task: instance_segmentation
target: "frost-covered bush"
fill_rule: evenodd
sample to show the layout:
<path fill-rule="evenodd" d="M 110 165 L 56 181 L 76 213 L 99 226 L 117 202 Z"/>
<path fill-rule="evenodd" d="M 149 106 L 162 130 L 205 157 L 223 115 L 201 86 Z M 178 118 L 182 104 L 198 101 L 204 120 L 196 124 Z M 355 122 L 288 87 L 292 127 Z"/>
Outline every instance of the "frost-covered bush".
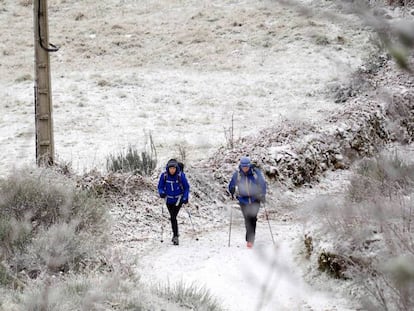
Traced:
<path fill-rule="evenodd" d="M 351 200 L 358 202 L 366 200 L 372 201 L 376 196 L 386 196 L 391 197 L 394 195 L 403 194 L 411 191 L 414 184 L 414 165 L 407 164 L 398 157 L 398 155 L 381 155 L 372 159 L 363 159 L 359 164 L 351 181 L 348 191 L 348 195 Z"/>
<path fill-rule="evenodd" d="M 0 238 L 1 284 L 14 287 L 24 285 L 26 278 L 36 278 L 40 275 L 45 274 L 78 270 L 82 264 L 94 258 L 105 241 L 105 232 L 107 228 L 107 215 L 105 202 L 92 196 L 76 188 L 76 184 L 67 178 L 49 169 L 37 169 L 33 170 L 17 171 L 9 177 L 0 180 Z"/>
<path fill-rule="evenodd" d="M 87 274 L 69 274 L 64 278 L 35 279 L 31 284 L 15 295 L 5 292 L 0 288 L 1 299 L 0 304 L 0 311 L 7 310 L 21 310 L 34 311 L 38 310 L 61 311 L 84 310 L 162 310 L 195 310 L 218 311 L 222 309 L 208 291 L 193 285 L 185 285 L 181 283 L 175 286 L 165 285 L 158 285 L 155 289 L 148 284 L 144 284 L 140 281 L 138 276 L 133 274 L 128 267 L 115 260 L 115 264 L 107 271 L 100 273 L 93 271 Z"/>
<path fill-rule="evenodd" d="M 145 295 L 138 294 L 145 291 L 140 288 L 136 288 L 138 284 L 134 284 L 128 279 L 122 279 L 121 276 L 114 273 L 94 275 L 72 275 L 63 280 L 55 281 L 53 283 L 43 282 L 38 282 L 37 286 L 33 286 L 22 293 L 20 300 L 16 304 L 24 310 L 32 311 L 39 310 L 59 311 L 82 310 L 151 310 L 151 308 L 147 308 L 150 304 L 147 300 Z"/>
<path fill-rule="evenodd" d="M 412 310 L 414 306 L 414 298 L 411 294 L 414 290 L 414 225 L 414 165 L 405 162 L 397 155 L 383 155 L 376 158 L 362 160 L 353 171 L 354 175 L 350 180 L 347 194 L 341 198 L 326 198 L 317 204 L 318 217 L 323 220 L 321 228 L 313 237 L 314 255 L 320 270 L 325 271 L 332 275 L 349 280 L 359 288 L 361 301 L 368 310 Z M 324 240 L 325 245 L 319 244 L 314 241 Z"/>

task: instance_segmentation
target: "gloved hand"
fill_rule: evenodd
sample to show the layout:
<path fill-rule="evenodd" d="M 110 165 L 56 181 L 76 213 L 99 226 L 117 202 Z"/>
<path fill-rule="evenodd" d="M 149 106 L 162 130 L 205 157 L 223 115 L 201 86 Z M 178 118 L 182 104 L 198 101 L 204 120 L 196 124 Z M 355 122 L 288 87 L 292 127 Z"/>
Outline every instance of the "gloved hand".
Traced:
<path fill-rule="evenodd" d="M 163 198 L 167 197 L 166 196 L 166 194 L 164 193 L 160 193 L 160 197 Z"/>
<path fill-rule="evenodd" d="M 187 204 L 188 203 L 188 199 L 181 199 L 181 204 Z"/>
<path fill-rule="evenodd" d="M 229 192 L 231 196 L 231 199 L 234 200 L 234 198 L 235 188 L 231 188 L 230 190 L 229 188 Z"/>

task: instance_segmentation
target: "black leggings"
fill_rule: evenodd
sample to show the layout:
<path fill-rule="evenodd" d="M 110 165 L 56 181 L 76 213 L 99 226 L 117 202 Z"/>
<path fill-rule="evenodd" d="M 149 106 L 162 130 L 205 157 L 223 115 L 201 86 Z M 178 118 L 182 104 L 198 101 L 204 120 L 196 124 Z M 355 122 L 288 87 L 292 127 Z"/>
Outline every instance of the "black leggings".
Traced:
<path fill-rule="evenodd" d="M 252 244 L 255 240 L 255 236 L 257 217 L 258 212 L 260 207 L 260 203 L 251 203 L 253 204 L 239 205 L 241 206 L 241 210 L 244 217 L 245 224 L 246 230 L 246 241 L 248 242 L 252 242 Z"/>
<path fill-rule="evenodd" d="M 182 205 L 183 204 L 179 204 L 177 207 L 175 204 L 167 204 L 168 212 L 169 210 L 171 224 L 173 233 L 173 236 L 179 236 L 178 231 L 178 229 L 177 216 L 179 212 Z"/>

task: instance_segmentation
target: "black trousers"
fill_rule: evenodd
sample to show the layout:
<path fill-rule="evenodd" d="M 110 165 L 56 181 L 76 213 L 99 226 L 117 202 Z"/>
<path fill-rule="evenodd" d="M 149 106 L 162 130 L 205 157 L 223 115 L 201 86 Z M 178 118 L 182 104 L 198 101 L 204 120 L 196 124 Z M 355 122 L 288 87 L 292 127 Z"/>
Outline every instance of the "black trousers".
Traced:
<path fill-rule="evenodd" d="M 178 231 L 178 227 L 177 216 L 179 212 L 182 205 L 183 204 L 179 204 L 178 206 L 175 204 L 167 204 L 168 212 L 169 210 L 171 224 L 174 238 L 176 235 L 177 237 L 179 236 Z"/>
<path fill-rule="evenodd" d="M 257 219 L 257 215 L 259 211 L 260 205 L 260 203 L 253 203 L 251 204 L 240 204 L 242 213 L 244 217 L 245 224 L 246 230 L 246 241 L 254 243 L 255 239 L 255 235 Z"/>

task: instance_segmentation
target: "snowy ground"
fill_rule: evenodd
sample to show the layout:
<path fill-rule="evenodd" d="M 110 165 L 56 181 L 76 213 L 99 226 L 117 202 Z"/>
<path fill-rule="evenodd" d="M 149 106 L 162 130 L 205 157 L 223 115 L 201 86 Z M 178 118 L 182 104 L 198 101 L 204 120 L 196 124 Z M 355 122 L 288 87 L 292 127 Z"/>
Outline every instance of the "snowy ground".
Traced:
<path fill-rule="evenodd" d="M 297 253 L 294 247 L 301 236 L 302 230 L 301 226 L 283 223 L 272 222 L 272 231 L 275 235 L 275 247 L 273 247 L 267 222 L 261 221 L 257 228 L 257 239 L 254 249 L 247 249 L 244 240 L 244 228 L 241 222 L 233 224 L 232 231 L 231 246 L 228 248 L 228 228 L 204 235 L 197 241 L 193 238 L 184 237 L 179 247 L 168 245 L 157 248 L 149 253 L 141 262 L 143 279 L 147 282 L 159 282 L 168 280 L 172 284 L 181 283 L 192 284 L 209 289 L 211 293 L 220 301 L 226 310 L 250 311 L 255 310 L 342 310 L 355 310 L 350 301 L 345 300 L 338 291 L 320 290 L 307 284 L 303 279 L 302 271 L 297 265 Z"/>
<path fill-rule="evenodd" d="M 224 131 L 231 127 L 231 119 L 234 114 L 234 136 L 240 137 L 278 123 L 284 118 L 316 121 L 337 106 L 326 96 L 329 87 L 342 84 L 372 51 L 371 34 L 351 15 L 343 15 L 342 21 L 332 22 L 322 15 L 335 9 L 322 1 L 302 1 L 315 8 L 315 16 L 306 18 L 291 8 L 282 7 L 275 1 L 145 1 L 141 3 L 131 0 L 82 1 L 58 0 L 49 3 L 50 42 L 61 46 L 59 52 L 51 54 L 52 83 L 54 111 L 55 147 L 57 159 L 72 163 L 73 168 L 79 171 L 92 168 L 103 169 L 106 156 L 130 145 L 145 144 L 144 132 L 152 132 L 162 162 L 181 146 L 186 148 L 189 162 L 204 158 L 226 142 Z M 34 163 L 33 60 L 32 6 L 23 6 L 24 1 L 4 0 L 0 12 L 2 31 L 0 74 L 0 142 L 2 149 L 0 156 L 0 172 L 8 172 L 12 164 Z M 16 41 L 16 29 L 20 30 Z"/>
<path fill-rule="evenodd" d="M 103 171 L 106 156 L 127 146 L 144 144 L 144 131 L 153 133 L 161 162 L 177 153 L 177 144 L 185 147 L 188 153 L 188 165 L 205 158 L 226 142 L 224 131 L 230 127 L 233 114 L 235 137 L 247 135 L 287 119 L 302 119 L 317 123 L 338 107 L 327 94 L 335 86 L 346 84 L 349 75 L 363 63 L 373 49 L 371 33 L 361 26 L 355 16 L 343 14 L 337 21 L 328 20 L 324 13 L 339 13 L 326 1 L 301 0 L 309 8 L 315 8 L 315 15 L 305 18 L 293 9 L 280 6 L 276 1 L 232 0 L 213 1 L 169 0 L 150 1 L 114 0 L 93 1 L 57 0 L 49 1 L 50 41 L 61 46 L 60 52 L 51 55 L 52 81 L 54 112 L 55 146 L 58 159 L 71 162 L 74 170 L 81 171 L 95 167 Z M 167 243 L 161 244 L 154 234 L 144 237 L 136 235 L 129 241 L 116 246 L 127 254 L 141 256 L 138 269 L 147 281 L 193 282 L 206 287 L 221 300 L 228 310 L 258 310 L 263 280 L 273 291 L 262 310 L 356 310 L 351 301 L 341 298 L 340 291 L 331 291 L 328 287 L 341 285 L 322 278 L 311 287 L 305 283 L 302 269 L 296 268 L 300 240 L 305 233 L 296 216 L 284 222 L 271 220 L 276 246 L 274 253 L 267 224 L 262 217 L 259 222 L 256 249 L 248 250 L 244 247 L 243 226 L 235 211 L 231 248 L 227 246 L 229 228 L 215 229 L 205 234 L 199 233 L 199 242 L 193 239 L 188 219 L 184 227 L 180 247 L 174 247 Z M 0 19 L 2 60 L 0 64 L 0 133 L 0 176 L 7 175 L 12 167 L 34 162 L 33 61 L 32 6 L 23 5 L 28 1 L 0 0 Z M 285 193 L 279 199 L 295 202 L 301 208 L 321 193 L 340 191 L 344 176 L 332 175 L 316 189 Z M 127 227 L 117 233 L 127 236 L 136 229 Z M 182 220 L 186 217 L 184 210 L 180 215 Z M 274 269 L 269 268 L 274 259 Z M 275 211 L 280 206 L 271 206 Z"/>
<path fill-rule="evenodd" d="M 117 241 L 116 252 L 123 252 L 125 260 L 136 262 L 135 269 L 146 284 L 164 284 L 168 282 L 171 286 L 182 283 L 206 288 L 221 302 L 225 310 L 297 310 L 336 311 L 361 310 L 358 304 L 347 297 L 350 285 L 343 281 L 335 280 L 316 270 L 315 258 L 307 259 L 305 255 L 304 236 L 313 228 L 312 219 L 306 212 L 315 200 L 320 199 L 323 195 L 341 193 L 345 187 L 349 171 L 335 171 L 328 174 L 314 188 L 303 188 L 297 191 L 278 193 L 273 192 L 269 197 L 266 209 L 273 212 L 270 217 L 270 226 L 275 242 L 274 246 L 268 223 L 264 216 L 264 209 L 260 211 L 257 229 L 256 244 L 253 249 L 247 249 L 244 238 L 245 230 L 240 210 L 234 201 L 221 203 L 222 207 L 214 205 L 210 206 L 211 212 L 210 220 L 202 218 L 192 204 L 179 212 L 178 218 L 180 233 L 180 246 L 173 246 L 170 241 L 171 233 L 169 221 L 166 217 L 163 223 L 156 222 L 149 226 L 129 226 L 128 234 Z M 140 217 L 146 217 L 137 211 L 141 216 L 131 216 L 135 211 L 126 211 L 114 218 L 125 224 L 130 217 L 130 224 L 149 223 Z M 163 201 L 154 201 L 150 208 L 152 214 L 158 214 Z M 232 226 L 229 245 L 230 206 L 232 209 Z M 186 210 L 191 212 L 192 225 Z M 114 238 L 119 235 L 116 230 Z"/>

